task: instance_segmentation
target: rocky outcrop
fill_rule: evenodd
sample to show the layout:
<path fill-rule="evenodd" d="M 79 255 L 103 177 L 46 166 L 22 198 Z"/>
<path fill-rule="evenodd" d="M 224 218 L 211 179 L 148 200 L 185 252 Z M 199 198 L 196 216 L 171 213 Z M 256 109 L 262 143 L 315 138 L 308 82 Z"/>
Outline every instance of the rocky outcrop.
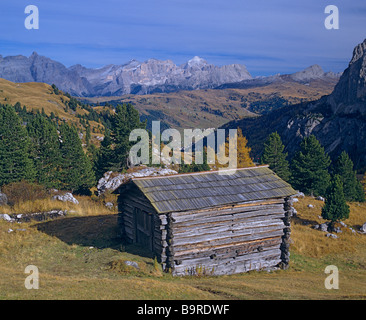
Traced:
<path fill-rule="evenodd" d="M 79 201 L 70 193 L 66 193 L 62 195 L 56 195 L 51 198 L 54 200 L 58 200 L 64 202 L 70 202 L 74 204 L 79 204 Z"/>
<path fill-rule="evenodd" d="M 111 171 L 106 172 L 102 178 L 98 182 L 97 186 L 98 194 L 100 195 L 106 192 L 112 192 L 117 189 L 120 185 L 125 183 L 129 181 L 130 179 L 140 177 L 154 176 L 163 175 L 171 175 L 179 173 L 172 169 L 149 167 L 143 167 L 141 170 L 129 173 L 115 173 Z"/>

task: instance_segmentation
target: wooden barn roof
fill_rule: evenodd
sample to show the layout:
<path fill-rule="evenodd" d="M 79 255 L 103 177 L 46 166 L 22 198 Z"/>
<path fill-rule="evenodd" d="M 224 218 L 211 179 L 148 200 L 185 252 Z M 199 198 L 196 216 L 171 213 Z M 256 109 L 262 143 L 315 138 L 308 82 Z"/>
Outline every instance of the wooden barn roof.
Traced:
<path fill-rule="evenodd" d="M 225 175 L 219 174 L 219 171 L 202 172 L 156 177 L 133 178 L 131 183 L 134 183 L 142 192 L 151 203 L 158 213 L 192 210 L 250 201 L 262 200 L 274 198 L 282 198 L 296 194 L 296 192 L 291 186 L 276 175 L 266 166 L 255 167 L 240 169 L 236 169 L 235 174 Z"/>

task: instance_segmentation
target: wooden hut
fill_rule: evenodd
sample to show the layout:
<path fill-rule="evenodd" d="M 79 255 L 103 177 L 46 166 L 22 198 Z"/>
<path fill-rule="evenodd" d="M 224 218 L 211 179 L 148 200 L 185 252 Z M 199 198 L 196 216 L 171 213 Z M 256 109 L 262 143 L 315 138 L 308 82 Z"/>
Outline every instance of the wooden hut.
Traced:
<path fill-rule="evenodd" d="M 187 275 L 201 273 L 216 275 L 230 274 L 275 267 L 287 267 L 289 260 L 290 218 L 293 210 L 291 197 L 296 193 L 289 184 L 283 181 L 266 166 L 259 166 L 242 169 L 238 169 L 232 174 L 224 174 L 215 171 L 154 177 L 135 178 L 119 187 L 115 192 L 119 194 L 119 225 L 123 238 L 130 243 L 136 243 L 148 248 L 163 266 L 164 270 L 170 271 L 175 275 Z"/>

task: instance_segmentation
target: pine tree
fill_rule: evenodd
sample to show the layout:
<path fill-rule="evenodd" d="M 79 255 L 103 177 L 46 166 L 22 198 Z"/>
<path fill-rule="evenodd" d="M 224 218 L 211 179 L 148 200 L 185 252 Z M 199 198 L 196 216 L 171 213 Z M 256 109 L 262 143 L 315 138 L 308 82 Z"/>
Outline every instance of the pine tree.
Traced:
<path fill-rule="evenodd" d="M 349 218 L 350 209 L 346 202 L 345 197 L 343 191 L 342 181 L 340 175 L 335 175 L 332 179 L 326 193 L 326 197 L 325 204 L 322 209 L 322 218 L 334 222 L 347 219 Z"/>
<path fill-rule="evenodd" d="M 364 202 L 366 201 L 366 197 L 365 192 L 363 185 L 360 181 L 357 181 L 356 188 L 355 197 L 355 201 L 360 202 Z"/>
<path fill-rule="evenodd" d="M 128 167 L 128 159 L 130 148 L 133 146 L 134 142 L 130 142 L 129 139 L 130 133 L 135 129 L 146 129 L 146 122 L 140 122 L 140 117 L 138 111 L 134 108 L 132 104 L 124 104 L 116 106 L 116 111 L 112 118 L 111 133 L 112 147 L 113 151 L 109 160 L 108 170 L 117 171 L 122 171 Z"/>
<path fill-rule="evenodd" d="M 36 180 L 47 188 L 60 188 L 60 174 L 61 158 L 59 137 L 55 125 L 45 117 L 37 114 L 32 121 L 27 124 L 28 134 L 30 138 L 32 147 L 31 150 L 31 154 L 34 161 L 36 172 Z"/>
<path fill-rule="evenodd" d="M 113 158 L 114 154 L 114 150 L 112 148 L 112 141 L 110 133 L 110 130 L 106 129 L 103 141 L 101 142 L 101 146 L 97 155 L 96 156 L 96 160 L 94 166 L 95 166 L 96 176 L 97 180 L 98 180 L 103 176 L 105 172 L 109 171 L 112 166 L 111 162 Z"/>
<path fill-rule="evenodd" d="M 354 171 L 354 164 L 345 151 L 343 151 L 334 164 L 333 173 L 339 175 L 341 180 L 343 184 L 343 189 L 346 201 L 359 201 L 360 194 L 358 189 L 359 187 L 359 182 L 357 178 L 356 171 Z"/>
<path fill-rule="evenodd" d="M 61 170 L 61 180 L 63 189 L 73 192 L 84 193 L 95 184 L 95 177 L 91 162 L 82 149 L 82 144 L 77 132 L 76 128 L 67 124 L 60 125 L 61 141 L 61 155 L 62 159 Z"/>
<path fill-rule="evenodd" d="M 291 163 L 291 178 L 290 180 L 293 187 L 307 194 L 311 194 L 315 196 L 324 195 L 329 184 L 330 180 L 329 168 L 331 161 L 329 156 L 325 153 L 324 149 L 314 135 L 304 138 L 300 145 L 300 150 L 295 155 Z"/>
<path fill-rule="evenodd" d="M 25 128 L 22 124 L 20 117 L 16 113 L 13 107 L 8 105 L 0 105 L 0 185 L 2 185 L 23 180 L 33 181 L 35 174 L 32 160 L 29 156 L 30 146 L 30 142 Z"/>
<path fill-rule="evenodd" d="M 268 164 L 270 169 L 271 169 L 280 177 L 285 181 L 289 181 L 290 175 L 289 164 L 286 159 L 288 154 L 284 152 L 284 146 L 281 140 L 280 136 L 277 132 L 273 132 L 275 133 L 270 134 L 268 138 L 264 145 L 264 150 L 263 154 L 261 158 L 261 164 Z"/>

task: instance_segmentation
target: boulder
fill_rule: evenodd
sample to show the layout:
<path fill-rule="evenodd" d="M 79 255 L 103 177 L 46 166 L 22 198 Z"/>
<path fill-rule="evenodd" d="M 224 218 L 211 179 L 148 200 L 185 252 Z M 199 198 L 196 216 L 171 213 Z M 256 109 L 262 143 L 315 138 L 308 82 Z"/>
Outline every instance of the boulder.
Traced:
<path fill-rule="evenodd" d="M 58 200 L 64 202 L 70 202 L 75 204 L 79 204 L 78 200 L 70 193 L 66 193 L 62 195 L 56 195 L 51 198 L 54 200 Z"/>
<path fill-rule="evenodd" d="M 366 233 L 366 223 L 364 223 L 362 227 L 360 229 L 361 232 Z"/>
<path fill-rule="evenodd" d="M 15 220 L 13 219 L 7 214 L 0 214 L 0 220 L 4 220 L 9 222 L 13 222 Z"/>
<path fill-rule="evenodd" d="M 320 231 L 327 232 L 328 230 L 328 225 L 327 223 L 324 223 L 320 224 L 318 228 Z"/>
<path fill-rule="evenodd" d="M 128 266 L 135 267 L 133 268 L 140 269 L 138 265 L 139 264 L 133 261 L 124 261 L 124 263 Z"/>

